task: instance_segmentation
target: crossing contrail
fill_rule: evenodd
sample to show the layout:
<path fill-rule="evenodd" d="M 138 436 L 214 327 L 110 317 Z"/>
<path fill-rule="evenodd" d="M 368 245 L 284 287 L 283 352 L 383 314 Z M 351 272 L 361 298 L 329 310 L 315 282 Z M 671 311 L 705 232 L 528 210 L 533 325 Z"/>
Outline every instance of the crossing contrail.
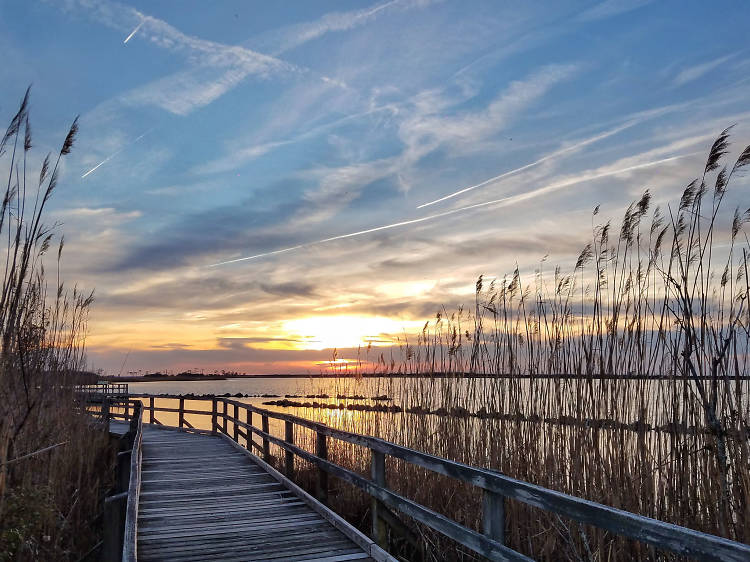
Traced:
<path fill-rule="evenodd" d="M 144 24 L 145 20 L 142 20 L 135 28 L 127 37 L 123 42 L 123 44 L 127 44 L 137 32 L 141 27 Z"/>
<path fill-rule="evenodd" d="M 459 213 L 490 206 L 506 206 L 538 197 L 569 186 L 602 178 L 659 165 L 698 154 L 701 152 L 697 151 L 605 172 L 584 174 L 584 175 L 548 185 L 528 192 L 470 205 L 418 218 L 398 222 L 327 238 L 282 249 L 220 262 L 209 265 L 208 267 L 214 267 L 252 260 L 314 246 L 338 240 L 355 237 L 376 232 L 429 221 Z"/>
<path fill-rule="evenodd" d="M 607 138 L 633 126 L 639 122 L 638 120 L 632 120 L 619 127 L 610 130 L 562 149 L 555 151 L 535 161 L 493 177 L 479 183 L 462 189 L 435 200 L 420 205 L 416 208 L 419 209 L 439 203 L 473 190 L 496 182 L 502 179 L 516 174 L 536 166 L 546 161 L 572 151 L 577 150 L 591 144 Z"/>
<path fill-rule="evenodd" d="M 83 179 L 116 156 L 130 146 L 136 143 L 149 133 L 153 131 L 153 128 L 147 131 L 139 136 L 131 142 L 127 144 L 103 160 L 95 166 L 86 172 L 80 178 Z"/>

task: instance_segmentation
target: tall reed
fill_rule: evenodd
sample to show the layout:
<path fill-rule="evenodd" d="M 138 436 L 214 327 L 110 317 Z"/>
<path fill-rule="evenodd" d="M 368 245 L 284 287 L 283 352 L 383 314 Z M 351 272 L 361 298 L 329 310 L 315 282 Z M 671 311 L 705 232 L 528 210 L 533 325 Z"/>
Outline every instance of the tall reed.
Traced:
<path fill-rule="evenodd" d="M 94 295 L 67 289 L 60 279 L 59 268 L 64 244 L 62 236 L 56 244 L 56 273 L 51 290 L 44 263 L 54 241 L 55 227 L 45 222 L 45 211 L 59 180 L 61 162 L 71 151 L 77 131 L 77 120 L 73 122 L 60 149 L 44 158 L 37 180 L 31 177 L 29 160 L 32 148 L 32 137 L 29 119 L 29 90 L 0 141 L 0 162 L 5 161 L 7 173 L 6 185 L 0 211 L 0 236 L 5 240 L 6 248 L 0 295 L 0 521 L 0 559 L 36 560 L 78 558 L 97 543 L 95 517 L 101 510 L 101 481 L 106 480 L 111 459 L 106 431 L 93 427 L 75 404 L 72 387 L 84 366 L 84 343 L 87 313 Z"/>
<path fill-rule="evenodd" d="M 441 456 L 501 471 L 508 475 L 613 506 L 744 542 L 750 541 L 750 468 L 748 450 L 750 411 L 748 356 L 750 341 L 750 281 L 747 273 L 750 244 L 744 229 L 750 217 L 750 208 L 725 211 L 730 183 L 737 181 L 750 163 L 750 146 L 728 165 L 729 128 L 718 135 L 697 178 L 689 182 L 676 203 L 654 207 L 649 191 L 628 207 L 617 230 L 610 222 L 597 223 L 601 209 L 594 208 L 591 238 L 569 270 L 546 271 L 544 261 L 532 275 L 518 269 L 499 279 L 478 278 L 472 310 L 442 311 L 411 341 L 404 339 L 398 360 L 366 350 L 362 368 L 383 376 L 370 382 L 373 393 L 394 396 L 396 413 L 377 408 L 336 411 L 325 407 L 299 408 L 299 412 L 357 432 L 369 433 Z M 542 560 L 658 559 L 664 556 L 637 544 L 510 502 L 507 531 L 511 546 Z M 392 487 L 478 529 L 481 510 L 478 496 L 461 486 L 396 463 L 388 474 Z M 430 547 L 438 538 L 414 525 L 431 560 L 471 558 L 457 550 Z M 340 462 L 367 472 L 366 458 L 343 446 L 332 451 Z M 350 510 L 357 497 L 342 491 L 340 508 Z M 341 394 L 364 393 L 356 389 L 340 389 Z"/>

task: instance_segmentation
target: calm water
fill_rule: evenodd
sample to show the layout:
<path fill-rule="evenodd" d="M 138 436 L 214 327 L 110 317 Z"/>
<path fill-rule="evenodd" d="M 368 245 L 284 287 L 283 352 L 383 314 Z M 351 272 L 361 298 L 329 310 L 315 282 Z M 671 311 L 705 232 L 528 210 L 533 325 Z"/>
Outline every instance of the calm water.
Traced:
<path fill-rule="evenodd" d="M 635 380 L 584 380 L 468 378 L 463 379 L 377 377 L 358 379 L 344 378 L 296 377 L 292 378 L 252 378 L 200 381 L 174 381 L 129 383 L 130 392 L 147 394 L 250 395 L 237 400 L 258 406 L 318 420 L 338 426 L 356 424 L 355 420 L 364 416 L 365 412 L 349 409 L 338 409 L 338 405 L 397 405 L 405 409 L 420 408 L 435 412 L 443 409 L 444 414 L 455 413 L 457 409 L 473 413 L 484 411 L 505 414 L 534 416 L 538 419 L 565 417 L 584 420 L 609 419 L 624 423 L 645 422 L 654 427 L 673 423 L 702 424 L 703 416 L 699 409 L 692 385 L 677 381 Z M 748 382 L 744 381 L 739 388 L 730 383 L 732 397 L 743 412 L 748 406 Z M 298 403 L 317 403 L 329 406 L 325 408 L 289 407 L 263 404 L 286 396 Z M 210 409 L 206 402 L 190 401 L 189 409 Z M 176 401 L 163 399 L 158 401 L 160 406 L 174 408 Z M 202 417 L 195 427 L 207 427 Z M 372 398 L 384 396 L 389 399 L 375 402 Z M 177 418 L 168 413 L 161 413 L 159 418 L 167 416 Z"/>

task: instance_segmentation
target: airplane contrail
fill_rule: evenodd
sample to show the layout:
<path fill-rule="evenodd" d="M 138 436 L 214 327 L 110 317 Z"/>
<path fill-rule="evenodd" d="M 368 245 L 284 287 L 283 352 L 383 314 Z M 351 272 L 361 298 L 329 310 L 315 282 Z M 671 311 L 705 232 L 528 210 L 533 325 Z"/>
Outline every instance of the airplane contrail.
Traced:
<path fill-rule="evenodd" d="M 144 24 L 145 20 L 142 20 L 135 28 L 127 37 L 123 42 L 123 44 L 127 44 L 137 32 L 141 27 Z"/>
<path fill-rule="evenodd" d="M 553 152 L 535 161 L 493 177 L 479 183 L 462 189 L 435 200 L 420 205 L 416 208 L 419 209 L 439 203 L 473 190 L 482 187 L 536 166 L 546 161 L 564 154 L 581 148 L 609 137 L 635 125 L 640 121 L 632 120 L 619 127 L 604 132 L 600 134 L 562 149 Z"/>
<path fill-rule="evenodd" d="M 470 205 L 414 219 L 407 220 L 319 240 L 282 249 L 220 262 L 209 265 L 208 267 L 214 267 L 252 260 L 314 246 L 329 242 L 428 221 L 463 212 L 489 206 L 507 206 L 519 202 L 527 200 L 576 184 L 646 168 L 702 153 L 699 151 L 684 154 L 601 173 L 590 174 L 548 185 L 528 192 Z"/>
<path fill-rule="evenodd" d="M 89 170 L 82 175 L 81 178 L 82 179 L 86 177 L 130 146 L 136 143 L 149 133 L 153 131 L 153 128 L 147 131 L 139 136 L 131 142 L 116 151 Z"/>

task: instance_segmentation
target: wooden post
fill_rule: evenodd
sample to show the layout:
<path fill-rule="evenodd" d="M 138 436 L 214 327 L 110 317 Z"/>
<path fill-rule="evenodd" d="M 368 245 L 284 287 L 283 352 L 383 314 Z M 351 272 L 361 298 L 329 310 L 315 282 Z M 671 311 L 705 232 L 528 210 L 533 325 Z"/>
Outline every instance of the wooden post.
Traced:
<path fill-rule="evenodd" d="M 222 399 L 223 407 L 223 433 L 227 435 L 228 435 L 228 430 L 227 409 L 227 404 L 226 399 Z"/>
<path fill-rule="evenodd" d="M 290 451 L 285 451 L 285 472 L 287 477 L 291 479 L 293 477 L 294 467 L 294 454 Z M 293 444 L 294 440 L 294 427 L 293 422 L 287 420 L 285 423 L 285 441 L 290 444 Z"/>
<path fill-rule="evenodd" d="M 249 408 L 246 411 L 246 422 L 248 427 L 246 429 L 247 438 L 246 441 L 246 447 L 248 451 L 253 452 L 252 446 L 253 434 L 251 429 L 252 425 L 252 412 Z"/>
<path fill-rule="evenodd" d="M 154 423 L 154 398 L 153 396 L 149 398 L 149 406 L 150 414 L 149 423 L 152 424 Z"/>
<path fill-rule="evenodd" d="M 135 401 L 133 409 L 133 414 L 130 421 L 129 431 L 130 435 L 131 443 L 134 438 L 137 430 L 138 420 L 139 415 L 141 415 L 143 406 L 141 401 Z"/>
<path fill-rule="evenodd" d="M 115 476 L 116 474 L 115 483 L 115 489 L 116 493 L 127 492 L 129 487 L 131 458 L 132 449 L 126 451 L 118 452 L 116 459 Z"/>
<path fill-rule="evenodd" d="M 263 441 L 263 454 L 265 462 L 270 463 L 271 458 L 270 451 L 270 444 L 268 440 L 264 436 Z M 262 431 L 269 434 L 269 423 L 267 415 L 263 414 L 262 417 Z"/>
<path fill-rule="evenodd" d="M 382 505 L 380 501 L 373 497 L 371 502 L 372 518 L 372 534 L 373 538 L 381 548 L 387 549 L 387 532 L 385 523 L 380 513 Z M 384 453 L 378 451 L 372 450 L 371 477 L 374 484 L 386 488 L 385 459 Z"/>
<path fill-rule="evenodd" d="M 179 401 L 178 423 L 178 427 L 181 428 L 184 426 L 184 398 L 180 398 Z"/>
<path fill-rule="evenodd" d="M 484 489 L 483 496 L 483 534 L 492 539 L 503 544 L 505 543 L 505 517 L 504 496 Z"/>
<path fill-rule="evenodd" d="M 317 494 L 318 500 L 326 506 L 328 503 L 328 472 L 318 467 Z M 318 431 L 316 434 L 316 456 L 323 460 L 327 460 L 327 436 L 323 433 Z"/>
<path fill-rule="evenodd" d="M 118 494 L 105 498 L 104 504 L 103 523 L 103 537 L 101 559 L 105 562 L 120 562 L 122 555 L 124 535 L 125 513 L 127 502 L 127 492 L 123 492 Z"/>
<path fill-rule="evenodd" d="M 235 442 L 239 442 L 239 434 L 238 432 L 239 428 L 238 424 L 239 418 L 238 407 L 235 403 L 233 414 L 233 427 L 234 425 L 233 437 Z"/>
<path fill-rule="evenodd" d="M 126 398 L 125 403 L 125 421 L 127 421 L 130 417 L 130 403 L 129 399 Z"/>
<path fill-rule="evenodd" d="M 212 434 L 216 435 L 217 425 L 217 400 L 214 396 L 212 399 L 212 417 L 211 428 Z"/>
<path fill-rule="evenodd" d="M 107 396 L 103 396 L 102 399 L 102 409 L 101 407 L 103 421 L 108 422 L 110 418 L 110 400 Z"/>

